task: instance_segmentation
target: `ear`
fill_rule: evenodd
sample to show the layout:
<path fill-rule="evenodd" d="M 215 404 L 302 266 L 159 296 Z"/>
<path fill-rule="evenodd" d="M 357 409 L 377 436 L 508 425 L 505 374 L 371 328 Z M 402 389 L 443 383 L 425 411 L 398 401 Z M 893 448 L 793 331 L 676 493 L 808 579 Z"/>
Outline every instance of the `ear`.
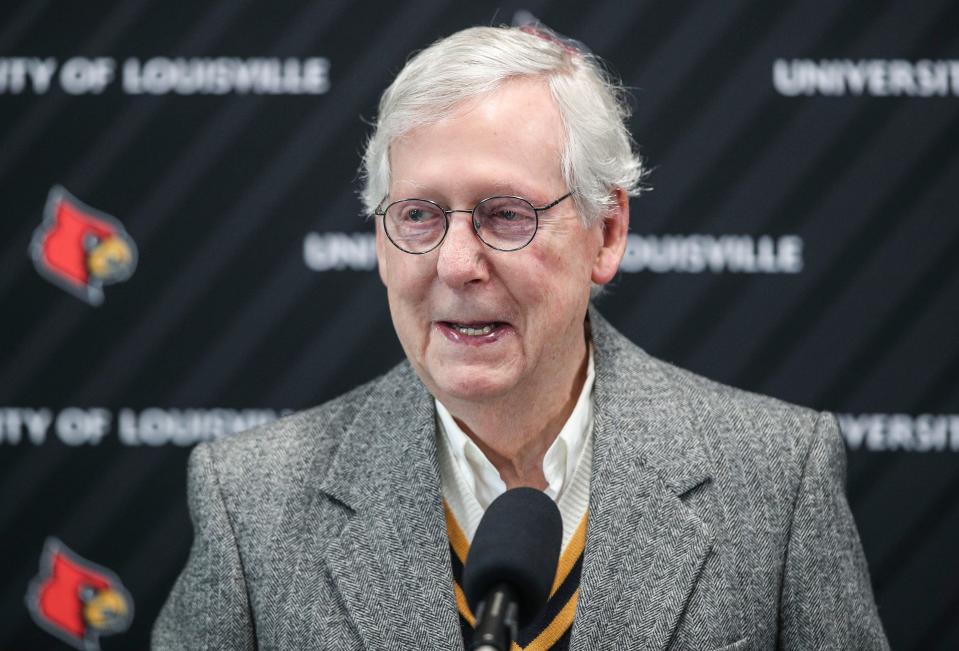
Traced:
<path fill-rule="evenodd" d="M 622 188 L 615 188 L 613 192 L 615 200 L 614 204 L 608 208 L 602 219 L 602 245 L 598 252 L 593 265 L 591 278 L 594 283 L 602 285 L 611 281 L 615 275 L 626 250 L 627 239 L 629 224 L 629 197 Z"/>
<path fill-rule="evenodd" d="M 385 234 L 382 227 L 382 222 L 374 216 L 375 238 L 375 247 L 376 251 L 378 272 L 382 283 L 388 287 L 387 279 L 388 275 L 388 264 L 386 256 L 386 249 L 387 247 Z"/>

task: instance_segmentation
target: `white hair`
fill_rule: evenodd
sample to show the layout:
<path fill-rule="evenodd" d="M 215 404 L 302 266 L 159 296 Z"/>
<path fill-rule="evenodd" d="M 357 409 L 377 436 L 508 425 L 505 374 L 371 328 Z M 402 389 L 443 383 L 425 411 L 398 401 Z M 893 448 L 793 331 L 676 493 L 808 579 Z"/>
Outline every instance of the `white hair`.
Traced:
<path fill-rule="evenodd" d="M 560 168 L 583 221 L 589 226 L 616 201 L 611 191 L 619 187 L 631 196 L 639 195 L 644 169 L 626 125 L 630 113 L 625 90 L 606 70 L 599 59 L 544 28 L 473 27 L 441 39 L 412 57 L 381 96 L 378 115 L 364 154 L 361 173 L 365 182 L 361 195 L 367 214 L 372 214 L 388 194 L 390 179 L 389 147 L 392 142 L 414 128 L 432 124 L 450 115 L 459 104 L 496 90 L 505 81 L 519 77 L 545 79 L 564 123 L 565 139 Z"/>

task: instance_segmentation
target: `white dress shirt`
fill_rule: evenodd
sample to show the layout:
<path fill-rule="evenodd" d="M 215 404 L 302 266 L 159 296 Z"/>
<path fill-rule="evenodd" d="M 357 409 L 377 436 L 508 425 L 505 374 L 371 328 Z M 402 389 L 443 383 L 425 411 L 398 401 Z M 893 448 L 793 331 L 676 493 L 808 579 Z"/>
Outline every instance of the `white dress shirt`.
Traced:
<path fill-rule="evenodd" d="M 548 485 L 544 492 L 557 502 L 563 521 L 563 547 L 564 549 L 587 511 L 592 454 L 594 361 L 590 345 L 586 379 L 575 407 L 557 437 L 546 452 L 543 462 L 543 472 Z M 438 442 L 443 496 L 468 541 L 472 540 L 484 512 L 491 502 L 506 490 L 506 486 L 496 469 L 482 451 L 461 429 L 445 406 L 436 399 L 438 422 Z"/>

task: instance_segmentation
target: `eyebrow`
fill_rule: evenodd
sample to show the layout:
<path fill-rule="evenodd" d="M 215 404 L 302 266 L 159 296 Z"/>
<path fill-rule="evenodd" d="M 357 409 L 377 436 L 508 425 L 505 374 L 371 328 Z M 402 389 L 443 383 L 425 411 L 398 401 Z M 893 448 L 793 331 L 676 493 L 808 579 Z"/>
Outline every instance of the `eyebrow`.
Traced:
<path fill-rule="evenodd" d="M 534 191 L 532 187 L 523 186 L 514 181 L 500 180 L 489 183 L 477 184 L 484 192 L 474 193 L 474 203 L 492 196 L 504 195 L 521 197 L 528 200 L 536 206 L 553 199 L 544 196 L 542 192 Z M 428 183 L 421 183 L 413 181 L 405 181 L 412 188 L 411 193 L 403 193 L 403 196 L 390 196 L 391 201 L 406 198 L 412 198 L 429 199 L 448 209 L 452 207 L 448 200 L 448 193 Z"/>
<path fill-rule="evenodd" d="M 506 194 L 518 196 L 528 199 L 534 199 L 542 197 L 531 188 L 518 185 L 514 182 L 499 182 L 492 185 L 494 186 L 496 194 Z"/>

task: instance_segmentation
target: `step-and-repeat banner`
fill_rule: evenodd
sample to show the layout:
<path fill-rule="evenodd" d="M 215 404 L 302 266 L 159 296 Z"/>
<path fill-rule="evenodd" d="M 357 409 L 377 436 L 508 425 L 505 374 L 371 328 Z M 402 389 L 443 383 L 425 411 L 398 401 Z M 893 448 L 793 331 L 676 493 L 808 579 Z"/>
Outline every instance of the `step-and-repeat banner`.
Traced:
<path fill-rule="evenodd" d="M 636 201 L 623 271 L 599 306 L 612 322 L 650 353 L 723 382 L 838 414 L 849 455 L 848 492 L 869 561 L 880 611 L 895 649 L 959 649 L 959 153 L 959 4 L 953 0 L 748 1 L 728 0 L 461 3 L 448 0 L 167 3 L 154 0 L 70 3 L 23 0 L 0 11 L 0 649 L 145 648 L 149 629 L 188 553 L 192 533 L 185 502 L 185 462 L 192 444 L 226 436 L 333 397 L 386 370 L 401 358 L 376 270 L 372 230 L 357 200 L 359 155 L 378 97 L 410 52 L 467 25 L 542 21 L 605 57 L 635 95 L 632 130 L 650 166 L 653 190 Z"/>

